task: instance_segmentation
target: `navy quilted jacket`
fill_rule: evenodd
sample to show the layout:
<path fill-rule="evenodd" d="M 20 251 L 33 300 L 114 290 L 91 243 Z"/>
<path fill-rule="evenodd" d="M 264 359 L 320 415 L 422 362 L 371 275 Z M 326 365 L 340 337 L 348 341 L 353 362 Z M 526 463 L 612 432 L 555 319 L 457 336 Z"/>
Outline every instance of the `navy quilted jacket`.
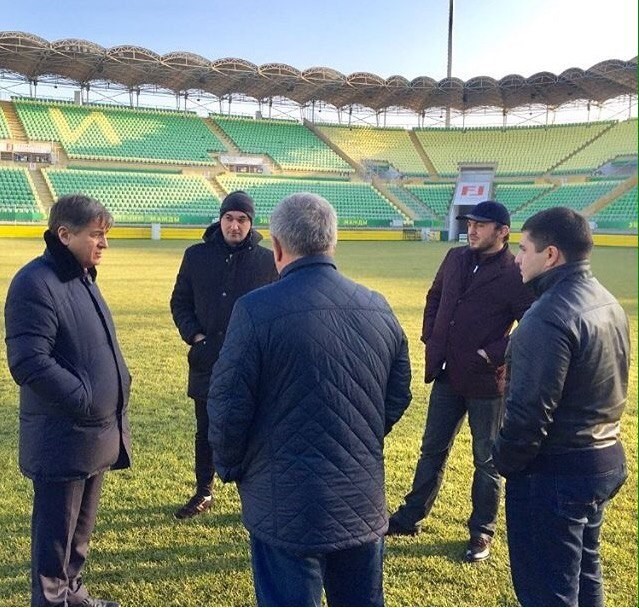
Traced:
<path fill-rule="evenodd" d="M 406 337 L 384 297 L 342 276 L 328 256 L 309 256 L 291 263 L 284 269 L 280 281 L 243 296 L 235 305 L 222 351 L 213 371 L 208 403 L 210 421 L 209 436 L 213 449 L 216 470 L 223 481 L 237 481 L 242 503 L 243 521 L 248 530 L 263 541 L 297 553 L 331 552 L 378 540 L 388 529 L 384 485 L 383 439 L 411 401 L 410 384 L 411 374 Z"/>
<path fill-rule="evenodd" d="M 30 262 L 17 273 L 10 285 L 5 306 L 7 357 L 10 371 L 20 390 L 19 464 L 24 475 L 38 481 L 62 481 L 86 478 L 108 469 L 128 468 L 131 458 L 130 430 L 127 412 L 131 378 L 119 346 L 111 314 L 95 282 L 96 270 L 92 267 L 87 275 L 69 250 L 47 230 L 44 237 L 48 247 L 43 255 Z"/>

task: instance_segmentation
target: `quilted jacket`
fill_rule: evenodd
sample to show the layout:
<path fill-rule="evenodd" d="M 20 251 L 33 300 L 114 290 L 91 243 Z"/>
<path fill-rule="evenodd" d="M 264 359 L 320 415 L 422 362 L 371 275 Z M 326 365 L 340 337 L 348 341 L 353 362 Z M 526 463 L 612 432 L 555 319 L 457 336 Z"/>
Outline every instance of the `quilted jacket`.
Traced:
<path fill-rule="evenodd" d="M 296 260 L 283 270 L 280 281 L 244 296 L 236 303 L 222 351 L 213 371 L 208 403 L 210 423 L 209 434 L 217 473 L 223 481 L 237 480 L 242 503 L 243 521 L 249 532 L 265 542 L 300 554 L 330 552 L 369 543 L 382 537 L 388 527 L 384 488 L 383 439 L 410 403 L 410 365 L 406 337 L 384 297 L 340 275 L 330 257 L 311 256 Z"/>
<path fill-rule="evenodd" d="M 226 245 L 218 221 L 207 228 L 203 236 L 203 242 L 189 247 L 185 252 L 170 301 L 172 316 L 183 340 L 190 345 L 196 333 L 203 333 L 207 338 L 191 346 L 188 355 L 189 369 L 188 394 L 191 398 L 206 400 L 208 392 L 212 366 L 216 361 L 223 343 L 229 319 L 236 300 L 250 291 L 278 279 L 272 251 L 257 244 L 263 239 L 260 234 L 252 229 L 247 238 L 239 247 L 233 248 Z"/>
<path fill-rule="evenodd" d="M 95 282 L 96 271 L 93 267 L 86 274 L 71 252 L 47 230 L 45 237 L 47 248 L 43 255 L 30 262 L 17 273 L 10 286 L 5 306 L 7 357 L 10 371 L 20 390 L 19 465 L 24 475 L 37 481 L 62 481 L 87 478 L 107 469 L 125 468 L 130 465 L 131 453 L 130 431 L 127 410 L 131 378 L 119 346 L 111 314 Z"/>

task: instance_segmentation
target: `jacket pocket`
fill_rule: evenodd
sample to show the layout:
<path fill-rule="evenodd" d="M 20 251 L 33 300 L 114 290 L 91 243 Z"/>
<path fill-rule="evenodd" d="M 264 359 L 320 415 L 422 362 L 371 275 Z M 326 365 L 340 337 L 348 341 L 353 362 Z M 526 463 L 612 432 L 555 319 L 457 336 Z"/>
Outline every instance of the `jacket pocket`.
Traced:
<path fill-rule="evenodd" d="M 215 361 L 216 355 L 215 345 L 207 337 L 191 346 L 187 357 L 189 365 L 194 371 L 210 371 Z"/>

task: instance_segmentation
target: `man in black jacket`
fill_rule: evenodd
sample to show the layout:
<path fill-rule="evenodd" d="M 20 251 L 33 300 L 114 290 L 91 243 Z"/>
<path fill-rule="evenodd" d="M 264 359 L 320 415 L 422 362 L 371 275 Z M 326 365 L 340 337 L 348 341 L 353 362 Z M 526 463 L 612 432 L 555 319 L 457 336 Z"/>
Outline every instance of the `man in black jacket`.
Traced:
<path fill-rule="evenodd" d="M 251 227 L 255 212 L 253 200 L 243 191 L 231 192 L 223 201 L 220 210 L 220 220 L 207 228 L 203 236 L 204 242 L 190 247 L 186 251 L 176 281 L 170 303 L 172 316 L 182 338 L 190 347 L 188 355 L 189 370 L 188 395 L 194 400 L 196 424 L 195 445 L 195 465 L 196 493 L 174 514 L 177 519 L 191 518 L 208 510 L 212 503 L 212 487 L 214 473 L 211 450 L 208 440 L 208 418 L 206 403 L 212 368 L 219 354 L 233 307 L 237 299 L 252 290 L 276 280 L 278 276 L 271 251 L 257 244 L 263 237 Z"/>
<path fill-rule="evenodd" d="M 630 353 L 628 320 L 620 304 L 591 274 L 588 257 L 594 243 L 586 219 L 571 209 L 556 207 L 538 213 L 524 222 L 517 260 L 524 282 L 531 285 L 540 296 L 513 333 L 507 353 L 508 381 L 505 418 L 494 448 L 494 464 L 506 479 L 506 515 L 512 578 L 519 603 L 525 606 L 603 606 L 603 585 L 598 546 L 605 506 L 627 478 L 624 450 L 619 440 L 620 420 L 626 402 Z"/>
<path fill-rule="evenodd" d="M 383 606 L 382 574 L 384 533 L 387 527 L 383 458 L 384 438 L 410 402 L 410 364 L 406 337 L 384 297 L 340 275 L 331 256 L 337 240 L 336 214 L 328 202 L 316 195 L 305 193 L 286 197 L 273 212 L 270 226 L 275 257 L 281 280 L 241 298 L 234 308 L 224 346 L 214 369 L 209 396 L 210 435 L 217 472 L 223 481 L 237 481 L 241 499 L 243 521 L 250 533 L 252 565 L 258 605 L 275 606 L 321 605 L 322 587 L 329 605 L 352 606 Z"/>
<path fill-rule="evenodd" d="M 10 371 L 20 390 L 19 462 L 22 473 L 33 481 L 34 491 L 31 546 L 31 606 L 118 606 L 112 602 L 91 597 L 83 583 L 82 572 L 95 522 L 104 471 L 130 467 L 131 451 L 127 409 L 131 379 L 118 344 L 110 312 L 95 282 L 96 270 L 108 245 L 106 235 L 112 224 L 111 214 L 97 201 L 81 195 L 61 197 L 50 210 L 49 228 L 44 234 L 46 249 L 43 255 L 30 262 L 17 273 L 9 288 L 5 308 L 7 355 Z"/>

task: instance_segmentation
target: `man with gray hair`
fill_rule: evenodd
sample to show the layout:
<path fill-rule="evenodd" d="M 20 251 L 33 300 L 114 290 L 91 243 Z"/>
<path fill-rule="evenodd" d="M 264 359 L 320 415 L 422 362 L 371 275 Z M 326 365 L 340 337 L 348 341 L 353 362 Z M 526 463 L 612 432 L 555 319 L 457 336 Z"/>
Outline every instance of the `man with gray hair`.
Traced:
<path fill-rule="evenodd" d="M 410 403 L 410 366 L 406 337 L 384 297 L 340 275 L 332 258 L 337 239 L 336 213 L 328 202 L 315 194 L 299 193 L 282 200 L 272 214 L 270 229 L 280 281 L 244 296 L 236 302 L 220 357 L 214 368 L 208 399 L 209 433 L 217 473 L 224 482 L 236 481 L 242 502 L 242 519 L 250 534 L 253 575 L 258 605 L 321 605 L 323 589 L 328 605 L 372 606 L 383 605 L 382 571 L 384 534 L 388 525 L 384 488 L 383 439 Z"/>

